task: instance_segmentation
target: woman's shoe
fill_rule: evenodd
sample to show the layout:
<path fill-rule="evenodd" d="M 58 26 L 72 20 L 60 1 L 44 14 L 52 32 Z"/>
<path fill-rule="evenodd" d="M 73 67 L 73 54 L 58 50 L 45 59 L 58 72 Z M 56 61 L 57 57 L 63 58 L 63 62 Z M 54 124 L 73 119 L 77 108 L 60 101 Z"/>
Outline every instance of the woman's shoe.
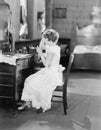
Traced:
<path fill-rule="evenodd" d="M 18 110 L 22 110 L 27 109 L 31 107 L 30 103 L 23 103 L 19 108 L 18 106 Z"/>

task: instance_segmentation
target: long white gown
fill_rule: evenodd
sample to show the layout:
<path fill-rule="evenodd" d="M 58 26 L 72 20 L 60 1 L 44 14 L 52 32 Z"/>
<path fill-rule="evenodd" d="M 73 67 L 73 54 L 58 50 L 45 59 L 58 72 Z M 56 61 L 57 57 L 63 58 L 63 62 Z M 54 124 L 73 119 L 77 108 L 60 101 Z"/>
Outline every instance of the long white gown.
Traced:
<path fill-rule="evenodd" d="M 49 109 L 51 108 L 51 100 L 54 89 L 58 86 L 56 85 L 61 85 L 63 83 L 62 80 L 62 68 L 59 64 L 60 60 L 60 47 L 58 45 L 54 45 L 54 46 L 49 47 L 48 52 L 50 52 L 54 54 L 53 59 L 49 67 L 42 68 L 41 70 L 36 73 L 31 75 L 25 80 L 24 87 L 22 95 L 22 98 L 20 98 L 24 101 L 32 101 L 32 107 L 37 108 L 35 109 L 43 108 L 43 112 L 44 112 Z"/>

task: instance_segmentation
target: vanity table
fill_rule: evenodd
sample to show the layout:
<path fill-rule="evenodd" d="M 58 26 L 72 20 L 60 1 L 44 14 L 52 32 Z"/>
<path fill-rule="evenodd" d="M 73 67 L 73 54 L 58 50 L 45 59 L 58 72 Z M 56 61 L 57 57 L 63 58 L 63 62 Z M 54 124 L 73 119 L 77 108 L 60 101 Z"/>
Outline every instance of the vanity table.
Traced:
<path fill-rule="evenodd" d="M 16 106 L 16 102 L 20 100 L 23 87 L 25 79 L 31 74 L 31 66 L 30 62 L 31 56 L 30 54 L 22 54 L 8 55 L 4 55 L 0 54 L 0 100 L 6 99 L 10 101 L 12 101 L 13 105 L 12 105 L 14 110 Z"/>

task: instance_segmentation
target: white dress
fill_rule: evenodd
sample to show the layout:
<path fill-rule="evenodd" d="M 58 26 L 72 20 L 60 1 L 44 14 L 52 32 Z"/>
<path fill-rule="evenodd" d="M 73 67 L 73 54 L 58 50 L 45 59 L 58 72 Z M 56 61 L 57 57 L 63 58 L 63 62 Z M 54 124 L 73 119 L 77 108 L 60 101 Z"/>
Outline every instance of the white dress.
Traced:
<path fill-rule="evenodd" d="M 54 54 L 53 59 L 51 63 L 50 67 L 46 67 L 41 69 L 41 70 L 36 73 L 31 75 L 25 80 L 24 87 L 22 95 L 22 98 L 20 98 L 24 101 L 32 101 L 32 107 L 37 108 L 35 109 L 43 108 L 43 111 L 45 111 L 51 108 L 51 100 L 53 92 L 57 86 L 57 85 L 61 85 L 62 83 L 62 68 L 59 64 L 60 60 L 60 47 L 56 45 L 54 46 L 49 47 L 48 52 L 50 52 Z"/>

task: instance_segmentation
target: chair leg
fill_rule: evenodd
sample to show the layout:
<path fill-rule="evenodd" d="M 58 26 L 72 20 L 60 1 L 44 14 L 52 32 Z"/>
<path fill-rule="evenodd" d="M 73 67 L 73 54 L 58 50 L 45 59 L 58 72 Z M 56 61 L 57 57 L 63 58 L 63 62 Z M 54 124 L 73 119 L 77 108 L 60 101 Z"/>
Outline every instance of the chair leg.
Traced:
<path fill-rule="evenodd" d="M 67 101 L 67 92 L 65 90 L 63 93 L 63 102 L 64 114 L 67 115 L 68 104 Z"/>

